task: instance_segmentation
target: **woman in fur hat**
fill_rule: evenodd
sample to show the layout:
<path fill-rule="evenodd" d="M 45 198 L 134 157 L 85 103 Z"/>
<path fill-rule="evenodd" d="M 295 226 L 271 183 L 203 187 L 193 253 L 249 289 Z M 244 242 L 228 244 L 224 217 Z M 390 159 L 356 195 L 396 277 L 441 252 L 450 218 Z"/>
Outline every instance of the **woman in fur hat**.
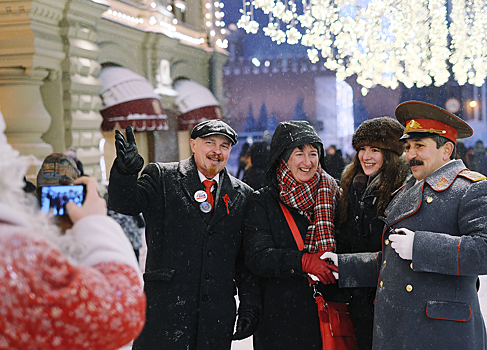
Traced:
<path fill-rule="evenodd" d="M 247 266 L 256 274 L 261 277 L 262 287 L 263 310 L 260 316 L 257 330 L 254 334 L 254 349 L 261 350 L 285 349 L 289 350 L 312 349 L 322 349 L 322 344 L 317 306 L 308 279 L 308 273 L 318 277 L 317 288 L 327 301 L 339 291 L 333 275 L 334 267 L 320 258 L 324 251 L 335 250 L 334 222 L 335 205 L 339 195 L 339 190 L 334 179 L 323 170 L 324 152 L 322 142 L 313 127 L 306 121 L 280 122 L 272 138 L 267 166 L 266 177 L 270 185 L 253 193 L 248 204 L 245 218 L 244 247 Z M 284 213 L 289 213 L 298 231 L 300 244 L 295 238 Z"/>
<path fill-rule="evenodd" d="M 356 131 L 352 139 L 352 144 L 356 152 L 352 161 L 344 170 L 340 184 L 342 193 L 339 204 L 339 214 L 337 220 L 337 253 L 375 252 L 381 250 L 381 239 L 384 223 L 377 218 L 384 215 L 384 211 L 391 199 L 391 194 L 403 184 L 409 174 L 409 167 L 401 156 L 404 151 L 404 144 L 399 140 L 403 133 L 403 126 L 397 121 L 389 117 L 382 117 L 364 121 Z M 349 310 L 355 325 L 356 334 L 360 350 L 372 349 L 373 302 L 375 295 L 375 288 L 356 288 L 345 291 L 349 296 Z"/>

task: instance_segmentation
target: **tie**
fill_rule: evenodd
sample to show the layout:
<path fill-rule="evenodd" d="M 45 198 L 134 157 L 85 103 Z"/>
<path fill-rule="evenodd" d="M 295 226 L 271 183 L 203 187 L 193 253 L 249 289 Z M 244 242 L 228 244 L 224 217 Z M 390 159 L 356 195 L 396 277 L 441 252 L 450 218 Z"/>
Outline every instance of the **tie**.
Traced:
<path fill-rule="evenodd" d="M 205 187 L 205 191 L 207 195 L 207 201 L 211 204 L 212 208 L 212 212 L 213 211 L 214 201 L 213 195 L 210 190 L 212 186 L 217 182 L 213 180 L 205 180 L 204 179 L 203 184 Z"/>

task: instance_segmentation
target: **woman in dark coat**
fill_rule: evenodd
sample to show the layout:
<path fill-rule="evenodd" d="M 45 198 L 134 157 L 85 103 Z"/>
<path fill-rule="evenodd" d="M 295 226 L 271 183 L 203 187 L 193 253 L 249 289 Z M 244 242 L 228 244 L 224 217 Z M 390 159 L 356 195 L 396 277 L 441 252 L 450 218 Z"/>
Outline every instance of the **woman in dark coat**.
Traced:
<path fill-rule="evenodd" d="M 335 267 L 320 259 L 324 251 L 335 250 L 333 217 L 339 193 L 335 180 L 322 169 L 324 154 L 322 142 L 316 132 L 308 122 L 300 121 L 281 122 L 275 131 L 271 144 L 266 176 L 270 185 L 253 193 L 248 205 L 245 218 L 244 245 L 246 263 L 250 270 L 261 277 L 262 289 L 263 311 L 259 319 L 258 329 L 254 334 L 254 349 L 288 349 L 322 349 L 322 345 L 317 307 L 313 294 L 313 290 L 309 285 L 307 274 L 316 275 L 320 281 L 316 286 L 326 300 L 331 300 L 338 291 L 332 272 Z M 295 222 L 304 243 L 304 249 L 300 251 L 280 205 L 285 206 Z"/>
<path fill-rule="evenodd" d="M 352 144 L 357 153 L 350 164 L 344 170 L 340 184 L 342 193 L 339 204 L 339 213 L 336 236 L 338 253 L 376 252 L 381 250 L 381 239 L 384 223 L 377 216 L 384 216 L 384 211 L 391 199 L 391 194 L 405 182 L 409 172 L 409 167 L 401 156 L 404 150 L 404 144 L 399 140 L 403 132 L 403 126 L 394 119 L 387 117 L 382 117 L 365 121 L 358 128 L 352 139 Z M 349 311 L 354 322 L 359 349 L 364 350 L 372 348 L 373 312 L 376 288 L 354 288 L 346 291 L 349 296 Z"/>

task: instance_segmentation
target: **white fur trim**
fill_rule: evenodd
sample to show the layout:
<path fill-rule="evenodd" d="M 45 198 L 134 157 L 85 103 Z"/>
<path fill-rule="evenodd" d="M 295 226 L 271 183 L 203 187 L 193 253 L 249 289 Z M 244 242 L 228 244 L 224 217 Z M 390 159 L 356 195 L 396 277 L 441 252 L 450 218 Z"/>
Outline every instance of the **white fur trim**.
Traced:
<path fill-rule="evenodd" d="M 78 221 L 66 234 L 67 238 L 71 236 L 76 242 L 75 246 L 70 246 L 77 251 L 70 251 L 71 257 L 76 257 L 77 263 L 85 265 L 92 266 L 102 262 L 114 261 L 126 264 L 132 266 L 138 273 L 141 284 L 143 280 L 137 260 L 131 244 L 121 227 L 117 222 L 108 216 L 98 215 L 92 215 L 84 218 Z"/>
<path fill-rule="evenodd" d="M 27 217 L 22 213 L 16 209 L 4 203 L 0 203 L 0 220 L 1 220 L 14 225 L 28 228 L 32 228 L 32 226 L 28 221 Z"/>

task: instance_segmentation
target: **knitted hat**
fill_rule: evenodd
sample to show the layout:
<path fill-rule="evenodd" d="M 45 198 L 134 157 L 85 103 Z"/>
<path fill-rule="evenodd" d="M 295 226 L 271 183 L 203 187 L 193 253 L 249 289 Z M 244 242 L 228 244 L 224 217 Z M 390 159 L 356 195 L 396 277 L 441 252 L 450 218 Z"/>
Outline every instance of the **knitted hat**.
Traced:
<path fill-rule="evenodd" d="M 360 147 L 367 146 L 376 147 L 382 149 L 387 149 L 392 151 L 401 156 L 404 151 L 404 143 L 400 139 L 403 133 L 404 127 L 395 119 L 388 117 L 380 117 L 378 118 L 370 119 L 363 122 L 356 131 L 352 139 L 352 145 L 357 152 Z"/>
<path fill-rule="evenodd" d="M 46 157 L 37 176 L 37 187 L 46 186 L 61 185 L 63 180 L 68 184 L 73 184 L 74 180 L 78 178 L 80 174 L 75 162 L 72 158 L 61 153 L 53 153 Z"/>

